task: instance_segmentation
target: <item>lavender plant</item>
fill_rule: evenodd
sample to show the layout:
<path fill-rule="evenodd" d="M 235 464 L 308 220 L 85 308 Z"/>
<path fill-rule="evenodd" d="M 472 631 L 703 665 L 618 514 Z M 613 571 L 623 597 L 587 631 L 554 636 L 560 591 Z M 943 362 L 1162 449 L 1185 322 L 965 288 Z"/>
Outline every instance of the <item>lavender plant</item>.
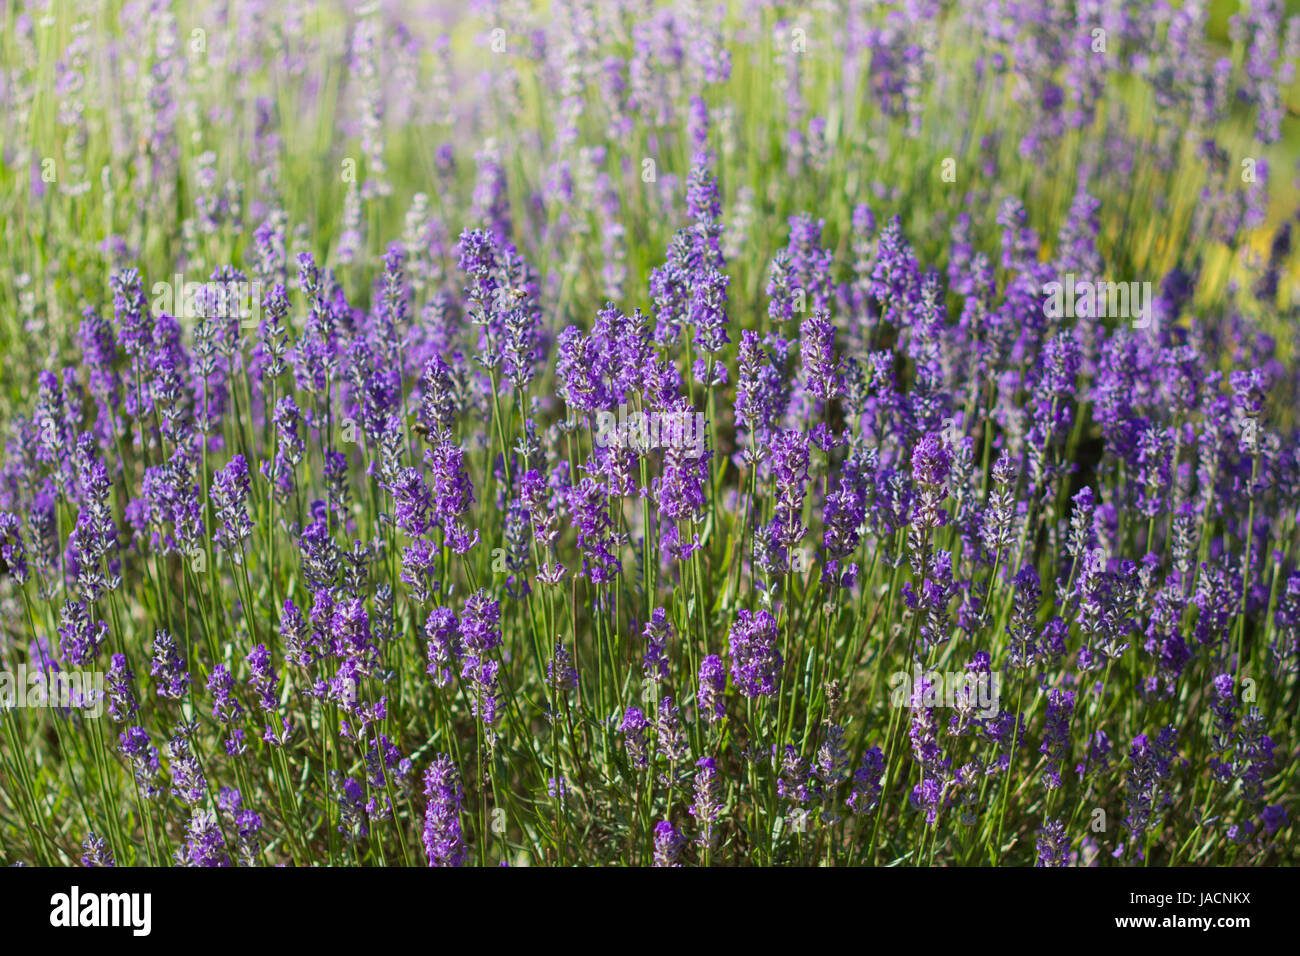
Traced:
<path fill-rule="evenodd" d="M 259 5 L 55 1 L 5 6 L 0 61 L 0 423 L 0 861 L 64 865 L 1241 865 L 1297 863 L 1295 776 L 1300 687 L 1300 264 L 1290 241 L 1298 213 L 1300 15 L 1282 3 L 830 2 L 347 4 L 294 0 Z"/>

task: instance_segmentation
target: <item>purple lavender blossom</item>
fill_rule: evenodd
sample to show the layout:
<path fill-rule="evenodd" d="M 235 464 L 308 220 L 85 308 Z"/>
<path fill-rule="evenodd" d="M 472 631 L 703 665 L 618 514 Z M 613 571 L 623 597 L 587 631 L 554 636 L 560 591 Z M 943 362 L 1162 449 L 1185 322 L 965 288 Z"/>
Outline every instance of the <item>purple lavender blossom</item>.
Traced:
<path fill-rule="evenodd" d="M 713 849 L 717 838 L 717 822 L 723 809 L 716 760 L 710 756 L 700 758 L 696 765 L 698 769 L 694 778 L 694 800 L 689 811 L 695 819 L 698 832 L 695 843 L 707 851 Z"/>
<path fill-rule="evenodd" d="M 452 679 L 452 664 L 460 652 L 459 626 L 454 614 L 449 608 L 435 608 L 426 620 L 424 628 L 427 645 L 427 672 L 435 686 L 442 688 L 448 687 Z"/>
<path fill-rule="evenodd" d="M 253 690 L 259 706 L 263 711 L 274 712 L 278 707 L 278 689 L 279 681 L 271 662 L 271 655 L 264 644 L 258 644 L 249 654 L 246 659 L 250 669 L 249 683 Z"/>
<path fill-rule="evenodd" d="M 101 620 L 92 624 L 85 605 L 76 601 L 65 603 L 60 613 L 60 625 L 58 629 L 63 664 L 73 668 L 85 668 L 98 657 L 100 649 L 106 641 L 108 632 L 107 625 Z"/>
<path fill-rule="evenodd" d="M 730 631 L 731 674 L 742 694 L 747 697 L 773 697 L 777 694 L 784 660 L 776 646 L 778 637 L 776 620 L 764 609 L 755 614 L 741 608 Z"/>
<path fill-rule="evenodd" d="M 216 815 L 208 811 L 196 808 L 192 811 L 186 834 L 185 843 L 175 852 L 175 862 L 181 866 L 210 867 L 227 867 L 231 865 L 224 838 Z"/>
<path fill-rule="evenodd" d="M 624 735 L 624 743 L 629 759 L 634 767 L 647 767 L 649 757 L 647 734 L 650 724 L 642 710 L 634 706 L 629 706 L 625 711 L 618 730 Z"/>
<path fill-rule="evenodd" d="M 1075 697 L 1074 692 L 1054 690 L 1047 694 L 1047 712 L 1045 737 L 1038 751 L 1046 756 L 1047 766 L 1043 776 L 1044 785 L 1049 791 L 1061 787 L 1061 769 L 1067 765 L 1070 758 L 1070 720 L 1073 712 Z"/>
<path fill-rule="evenodd" d="M 651 618 L 646 624 L 643 634 L 647 641 L 643 659 L 643 676 L 645 680 L 655 682 L 667 680 L 669 673 L 667 649 L 673 633 L 672 627 L 667 620 L 666 611 L 662 608 L 656 608 L 652 613 Z"/>
<path fill-rule="evenodd" d="M 223 664 L 218 664 L 213 669 L 208 681 L 207 688 L 212 697 L 213 718 L 224 725 L 241 719 L 243 707 L 235 696 L 235 681 L 228 668 Z"/>
<path fill-rule="evenodd" d="M 467 860 L 460 817 L 464 796 L 459 773 L 449 755 L 439 754 L 426 771 L 424 778 L 424 794 L 428 798 L 422 839 L 429 866 L 450 867 L 461 866 Z"/>
<path fill-rule="evenodd" d="M 111 660 L 110 669 L 106 677 L 105 694 L 108 701 L 108 713 L 112 719 L 119 722 L 133 719 L 139 708 L 134 688 L 135 675 L 127 665 L 126 657 L 122 654 L 114 654 Z"/>
<path fill-rule="evenodd" d="M 247 513 L 246 506 L 250 485 L 247 465 L 243 455 L 235 455 L 228 464 L 214 475 L 211 496 L 218 526 L 214 534 L 214 543 L 229 553 L 236 564 L 243 564 L 243 543 L 251 537 L 253 529 L 252 522 Z"/>
<path fill-rule="evenodd" d="M 680 719 L 680 710 L 669 696 L 665 696 L 659 703 L 657 716 L 655 721 L 656 749 L 657 754 L 665 758 L 671 763 L 678 763 L 685 760 L 689 753 L 688 743 Z"/>
<path fill-rule="evenodd" d="M 171 794 L 188 805 L 195 806 L 203 800 L 208 791 L 208 784 L 199 760 L 194 754 L 191 742 L 183 729 L 172 737 L 167 745 L 166 752 L 169 760 L 172 783 Z"/>
<path fill-rule="evenodd" d="M 841 375 L 834 345 L 835 330 L 829 319 L 829 313 L 818 310 L 801 325 L 801 354 L 805 379 L 810 392 L 821 402 L 828 402 L 838 394 L 841 388 Z"/>
<path fill-rule="evenodd" d="M 1126 774 L 1126 804 L 1129 812 L 1124 821 L 1134 843 L 1140 843 L 1150 828 L 1159 822 L 1163 808 L 1170 800 L 1169 792 L 1160 789 L 1171 773 L 1175 756 L 1176 730 L 1172 725 L 1163 729 L 1153 743 L 1144 733 L 1134 737 L 1130 753 L 1130 768 Z"/>
<path fill-rule="evenodd" d="M 697 711 L 710 725 L 724 718 L 726 714 L 725 696 L 726 676 L 726 667 L 718 655 L 707 655 L 701 663 L 698 677 L 697 700 Z"/>
<path fill-rule="evenodd" d="M 885 770 L 884 755 L 879 747 L 874 747 L 864 752 L 860 765 L 854 772 L 851 791 L 846 804 L 854 814 L 866 814 L 877 807 L 882 793 L 882 781 Z"/>
<path fill-rule="evenodd" d="M 677 828 L 668 820 L 662 820 L 656 824 L 654 832 L 654 867 L 672 867 L 681 866 L 678 860 L 681 851 L 687 841 Z"/>
<path fill-rule="evenodd" d="M 1064 823 L 1059 820 L 1049 820 L 1044 825 L 1037 839 L 1037 848 L 1038 858 L 1036 866 L 1043 867 L 1060 867 L 1069 865 L 1070 851 L 1070 842 L 1066 832 Z"/>
<path fill-rule="evenodd" d="M 145 797 L 153 797 L 161 791 L 153 782 L 159 771 L 159 751 L 152 743 L 149 734 L 140 726 L 130 728 L 120 735 L 120 751 L 126 757 L 138 789 Z"/>
<path fill-rule="evenodd" d="M 90 868 L 99 867 L 116 867 L 114 852 L 105 839 L 91 832 L 83 843 L 83 855 L 81 859 L 82 865 Z"/>
<path fill-rule="evenodd" d="M 460 618 L 459 630 L 463 648 L 461 678 L 469 681 L 474 693 L 473 712 L 487 727 L 495 722 L 498 703 L 498 680 L 499 662 L 488 658 L 488 653 L 500 645 L 500 603 L 488 597 L 486 590 L 482 589 L 468 597 Z"/>
<path fill-rule="evenodd" d="M 579 674 L 573 662 L 571 653 L 563 642 L 559 640 L 556 644 L 554 653 L 547 665 L 547 679 L 557 694 L 577 689 L 579 680 Z"/>
<path fill-rule="evenodd" d="M 165 630 L 158 630 L 154 637 L 151 674 L 156 680 L 158 694 L 163 698 L 179 699 L 187 693 L 191 679 L 174 637 Z"/>

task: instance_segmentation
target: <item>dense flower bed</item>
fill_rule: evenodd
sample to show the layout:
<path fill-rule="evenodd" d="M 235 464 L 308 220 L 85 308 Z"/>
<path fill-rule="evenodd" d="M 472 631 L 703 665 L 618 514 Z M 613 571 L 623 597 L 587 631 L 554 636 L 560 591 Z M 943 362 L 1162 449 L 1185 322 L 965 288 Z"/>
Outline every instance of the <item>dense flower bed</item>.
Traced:
<path fill-rule="evenodd" d="M 815 4 L 574 2 L 533 10 L 515 3 L 338 9 L 307 3 L 64 6 L 4 12 L 4 283 L 0 579 L 0 858 L 6 863 L 240 865 L 1230 864 L 1295 862 L 1295 755 L 1300 657 L 1300 452 L 1292 120 L 1300 23 L 1273 0 L 1250 1 L 1218 31 L 1201 2 Z"/>

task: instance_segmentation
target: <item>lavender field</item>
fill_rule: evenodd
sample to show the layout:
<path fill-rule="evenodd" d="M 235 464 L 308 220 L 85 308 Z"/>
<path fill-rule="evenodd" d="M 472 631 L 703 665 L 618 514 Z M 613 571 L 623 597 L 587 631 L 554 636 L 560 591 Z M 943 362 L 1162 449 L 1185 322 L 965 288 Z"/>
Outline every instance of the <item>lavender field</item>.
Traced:
<path fill-rule="evenodd" d="M 42 866 L 1277 866 L 1297 863 L 1300 658 L 1300 180 L 1300 3 L 990 0 L 408 2 L 56 0 L 0 7 L 0 865 Z"/>

